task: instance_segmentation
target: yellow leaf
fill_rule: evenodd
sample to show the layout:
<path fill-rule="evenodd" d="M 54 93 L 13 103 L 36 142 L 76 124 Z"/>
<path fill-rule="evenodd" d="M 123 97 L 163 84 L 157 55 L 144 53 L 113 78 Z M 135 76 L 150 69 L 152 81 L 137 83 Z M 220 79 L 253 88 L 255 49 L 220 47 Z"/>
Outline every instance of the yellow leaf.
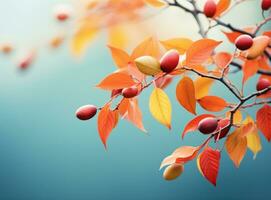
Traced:
<path fill-rule="evenodd" d="M 237 124 L 237 125 L 242 123 L 242 112 L 239 110 L 238 110 L 234 113 L 233 118 L 233 124 Z M 230 117 L 230 112 L 227 112 L 226 115 L 228 117 Z"/>
<path fill-rule="evenodd" d="M 116 65 L 120 68 L 122 68 L 127 67 L 130 60 L 130 57 L 124 50 L 111 46 L 108 45 L 109 48 L 111 52 L 112 57 Z"/>
<path fill-rule="evenodd" d="M 195 90 L 193 80 L 188 77 L 183 77 L 185 78 L 181 79 L 177 85 L 176 90 L 176 96 L 178 101 L 185 109 L 193 114 L 196 114 L 196 105 Z"/>
<path fill-rule="evenodd" d="M 82 55 L 85 50 L 90 42 L 93 40 L 96 35 L 98 31 L 97 28 L 96 28 L 89 23 L 84 23 L 75 34 L 72 39 L 71 49 L 73 54 L 76 56 L 78 56 Z"/>
<path fill-rule="evenodd" d="M 144 1 L 154 7 L 160 7 L 165 5 L 165 2 L 164 2 L 160 0 L 146 0 Z"/>
<path fill-rule="evenodd" d="M 181 54 L 184 54 L 191 45 L 192 45 L 193 41 L 191 39 L 185 38 L 172 38 L 174 39 L 164 40 L 166 41 L 161 41 L 162 45 L 168 50 L 173 49 L 179 50 L 177 51 Z"/>
<path fill-rule="evenodd" d="M 161 55 L 160 46 L 159 48 L 159 43 L 155 37 L 152 37 L 148 38 L 138 45 L 133 51 L 131 55 L 131 59 L 133 60 L 141 56 L 151 56 L 157 58 L 159 58 Z"/>
<path fill-rule="evenodd" d="M 109 35 L 109 40 L 108 38 L 109 42 L 108 40 L 109 45 L 114 46 L 121 47 L 125 47 L 125 44 L 126 46 L 128 40 L 123 27 L 119 25 L 120 26 L 114 26 L 110 28 L 108 33 Z"/>
<path fill-rule="evenodd" d="M 160 63 L 154 57 L 148 56 L 142 56 L 136 59 L 135 58 L 135 63 L 137 67 L 140 72 L 146 75 L 151 75 L 153 76 L 161 72 L 160 65 Z"/>
<path fill-rule="evenodd" d="M 236 167 L 239 167 L 242 160 L 246 152 L 247 146 L 247 138 L 245 137 L 240 136 L 242 133 L 242 128 L 237 128 L 232 134 L 227 137 L 225 144 L 226 150 L 231 160 L 232 160 Z"/>
<path fill-rule="evenodd" d="M 254 127 L 251 132 L 246 135 L 247 141 L 247 147 L 253 152 L 254 156 L 253 158 L 255 159 L 257 155 L 257 153 L 261 151 L 262 147 L 259 135 L 257 129 L 256 125 L 253 123 L 255 123 L 253 119 L 249 116 L 242 122 L 246 124 L 247 124 L 252 122 L 254 125 Z"/>
<path fill-rule="evenodd" d="M 166 126 L 170 129 L 171 127 L 171 104 L 169 99 L 167 95 L 163 90 L 159 88 L 155 88 L 151 94 L 149 102 L 149 105 L 150 111 L 153 116 L 157 121 Z"/>
<path fill-rule="evenodd" d="M 200 77 L 198 78 L 194 81 L 194 82 L 196 97 L 198 99 L 202 98 L 203 97 L 208 95 L 210 88 L 214 82 L 214 80 L 208 78 Z"/>

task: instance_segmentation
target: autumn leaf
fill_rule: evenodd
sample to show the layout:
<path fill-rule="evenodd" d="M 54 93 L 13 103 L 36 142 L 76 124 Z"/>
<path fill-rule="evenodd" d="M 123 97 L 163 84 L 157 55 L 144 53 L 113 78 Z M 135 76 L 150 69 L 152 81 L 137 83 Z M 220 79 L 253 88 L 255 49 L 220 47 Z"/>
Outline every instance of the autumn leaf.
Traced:
<path fill-rule="evenodd" d="M 144 1 L 154 7 L 158 7 L 165 6 L 165 2 L 164 2 L 160 0 L 146 0 Z"/>
<path fill-rule="evenodd" d="M 219 2 L 217 4 L 216 10 L 215 17 L 219 17 L 222 13 L 228 9 L 231 3 L 231 0 L 219 0 Z"/>
<path fill-rule="evenodd" d="M 247 147 L 252 151 L 254 155 L 253 158 L 255 159 L 258 153 L 259 152 L 260 152 L 262 148 L 260 139 L 256 125 L 253 119 L 249 116 L 243 121 L 244 124 L 253 123 L 253 127 L 251 131 L 250 132 L 246 134 L 247 142 Z"/>
<path fill-rule="evenodd" d="M 108 104 L 102 108 L 98 115 L 98 130 L 100 137 L 101 140 L 105 147 L 106 149 L 107 147 L 107 140 L 111 132 L 115 127 L 117 123 L 118 119 L 118 115 L 117 111 L 114 111 L 110 110 L 110 104 Z"/>
<path fill-rule="evenodd" d="M 87 22 L 83 24 L 75 34 L 72 39 L 71 48 L 72 52 L 75 56 L 79 56 L 82 55 L 89 43 L 94 39 L 97 34 L 98 30 L 92 23 Z"/>
<path fill-rule="evenodd" d="M 109 75 L 100 82 L 97 86 L 98 87 L 102 89 L 108 90 L 119 89 L 133 86 L 135 83 L 131 76 L 129 74 L 121 72 L 116 72 Z"/>
<path fill-rule="evenodd" d="M 228 105 L 228 103 L 223 99 L 219 97 L 215 96 L 207 96 L 203 97 L 197 100 L 198 102 L 201 106 L 203 108 L 208 111 L 215 112 L 221 111 L 221 110 L 225 109 Z"/>
<path fill-rule="evenodd" d="M 242 33 L 236 32 L 226 32 L 222 31 L 231 43 L 235 43 L 235 41 L 237 38 L 238 37 L 241 35 L 242 35 Z"/>
<path fill-rule="evenodd" d="M 257 73 L 259 67 L 258 65 L 258 61 L 256 60 L 246 60 L 244 64 L 242 69 L 243 71 L 243 78 L 242 82 L 243 84 L 251 77 Z"/>
<path fill-rule="evenodd" d="M 193 80 L 188 77 L 183 77 L 185 78 L 181 79 L 177 85 L 176 90 L 176 96 L 178 101 L 185 109 L 193 114 L 196 114 L 196 102 L 195 93 L 195 89 L 194 85 Z"/>
<path fill-rule="evenodd" d="M 243 120 L 242 113 L 240 110 L 237 110 L 233 115 L 233 124 L 237 124 L 237 125 L 242 123 L 242 118 Z M 229 113 L 231 112 L 227 112 L 226 114 L 226 118 L 227 116 L 229 118 L 231 114 Z"/>
<path fill-rule="evenodd" d="M 210 39 L 200 39 L 192 44 L 190 48 L 187 50 L 186 55 L 186 60 L 185 62 L 187 66 L 192 67 L 203 64 L 205 62 L 209 59 L 213 51 L 221 42 Z"/>
<path fill-rule="evenodd" d="M 171 127 L 171 104 L 169 99 L 167 95 L 163 90 L 159 88 L 155 88 L 151 94 L 149 104 L 150 111 L 153 116 L 157 121 L 166 126 L 170 129 Z"/>
<path fill-rule="evenodd" d="M 260 130 L 269 142 L 270 142 L 271 138 L 271 106 L 270 106 L 266 104 L 267 105 L 265 105 L 257 111 L 256 116 L 257 125 Z"/>
<path fill-rule="evenodd" d="M 216 186 L 216 182 L 219 169 L 220 163 L 221 154 L 219 150 L 213 150 L 212 148 L 208 147 L 199 155 L 199 168 L 202 175 L 210 182 L 215 186 Z"/>
<path fill-rule="evenodd" d="M 194 159 L 197 155 L 200 148 L 197 146 L 198 147 L 190 146 L 184 146 L 177 148 L 173 153 L 165 158 L 162 162 L 160 166 L 160 170 L 161 169 L 166 166 L 175 163 L 183 164 L 189 161 Z"/>
<path fill-rule="evenodd" d="M 163 41 L 160 41 L 163 46 L 168 50 L 175 49 L 181 54 L 184 54 L 192 44 L 194 42 L 190 39 L 186 38 L 174 38 L 172 39 L 167 40 Z"/>
<path fill-rule="evenodd" d="M 227 138 L 225 144 L 226 150 L 231 160 L 232 160 L 236 167 L 239 167 L 242 160 L 246 152 L 247 146 L 247 138 L 245 137 L 240 136 L 242 129 L 240 128 L 236 128 L 234 132 L 230 135 Z"/>
<path fill-rule="evenodd" d="M 144 56 L 151 56 L 158 59 L 159 58 L 161 53 L 160 50 L 159 43 L 157 39 L 153 37 L 149 37 L 151 38 L 148 38 L 138 45 L 133 51 L 131 55 L 131 60 L 134 60 L 139 57 Z"/>
<path fill-rule="evenodd" d="M 110 46 L 125 47 L 128 41 L 127 35 L 126 32 L 127 32 L 124 27 L 123 25 L 115 25 L 108 28 L 108 43 Z"/>
<path fill-rule="evenodd" d="M 184 129 L 182 133 L 182 137 L 183 139 L 185 135 L 190 132 L 197 130 L 198 126 L 198 123 L 203 119 L 209 117 L 215 117 L 214 115 L 210 114 L 203 114 L 201 115 L 200 115 L 196 117 L 187 123 L 187 124 Z"/>
<path fill-rule="evenodd" d="M 214 61 L 217 66 L 221 69 L 223 69 L 227 67 L 231 62 L 233 58 L 234 57 L 230 54 L 226 52 L 219 52 L 221 53 L 217 53 L 214 57 Z"/>
<path fill-rule="evenodd" d="M 128 67 L 127 66 L 130 60 L 130 56 L 124 51 L 121 49 L 111 46 L 108 45 L 109 50 L 110 49 L 112 57 L 116 65 L 120 68 Z"/>
<path fill-rule="evenodd" d="M 210 89 L 214 82 L 214 80 L 212 79 L 202 77 L 198 77 L 200 78 L 197 78 L 194 82 L 195 91 L 196 99 L 199 99 L 207 95 L 208 95 Z"/>
<path fill-rule="evenodd" d="M 127 119 L 130 121 L 137 127 L 144 132 L 146 132 L 145 128 L 144 127 L 142 120 L 142 113 L 138 105 L 138 102 L 136 98 L 131 98 L 133 99 L 129 99 L 129 105 L 127 115 Z"/>

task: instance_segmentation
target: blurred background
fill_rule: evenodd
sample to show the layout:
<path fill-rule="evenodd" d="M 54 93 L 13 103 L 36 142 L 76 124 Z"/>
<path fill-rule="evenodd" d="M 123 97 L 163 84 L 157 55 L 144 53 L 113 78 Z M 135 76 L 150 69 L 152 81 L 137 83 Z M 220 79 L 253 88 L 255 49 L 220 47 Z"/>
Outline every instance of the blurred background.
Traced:
<path fill-rule="evenodd" d="M 269 196 L 269 188 L 271 181 L 271 146 L 262 138 L 263 149 L 254 161 L 252 153 L 248 151 L 239 169 L 235 168 L 228 156 L 223 152 L 217 187 L 213 187 L 198 172 L 195 161 L 185 165 L 185 173 L 175 181 L 169 182 L 163 180 L 162 172 L 158 170 L 161 160 L 180 145 L 199 145 L 204 138 L 197 133 L 192 134 L 183 140 L 180 139 L 180 134 L 184 126 L 193 116 L 180 107 L 175 99 L 175 83 L 165 90 L 172 100 L 173 112 L 172 132 L 170 132 L 152 118 L 148 110 L 148 100 L 151 89 L 142 95 L 139 99 L 143 114 L 144 124 L 149 134 L 145 134 L 126 121 L 122 121 L 109 138 L 107 152 L 103 147 L 98 135 L 95 120 L 83 122 L 76 119 L 74 113 L 79 106 L 89 104 L 103 105 L 109 97 L 109 94 L 94 87 L 104 76 L 116 69 L 106 46 L 108 42 L 106 30 L 102 30 L 87 49 L 83 56 L 77 57 L 71 53 L 70 37 L 76 29 L 77 19 L 82 14 L 80 9 L 85 2 L 73 0 L 0 0 L 0 44 L 8 42 L 16 49 L 9 55 L 0 55 L 0 158 L 0 199 L 30 200 L 53 199 L 77 200 L 94 199 L 239 199 L 259 199 Z M 198 40 L 197 27 L 192 17 L 178 9 L 170 8 L 158 13 L 151 9 L 149 12 L 151 16 L 140 22 L 134 35 L 139 35 L 129 39 L 127 50 L 148 35 L 155 35 L 160 39 L 167 39 L 173 37 L 187 37 Z M 244 2 L 223 19 L 241 27 L 251 25 L 261 20 L 260 0 Z M 59 4 L 69 5 L 73 9 L 69 23 L 58 23 L 54 17 L 54 9 Z M 18 70 L 18 63 L 24 54 L 31 51 L 37 52 L 34 61 L 26 71 Z M 232 103 L 235 99 L 219 83 L 212 88 L 212 93 L 225 98 Z M 53 37 L 60 34 L 65 34 L 64 44 L 57 48 L 51 48 L 48 42 Z M 217 28 L 208 35 L 218 40 L 226 41 L 226 37 L 220 33 L 221 29 Z M 246 92 L 255 91 L 255 79 L 251 79 L 246 86 Z M 241 72 L 231 76 L 236 85 L 241 82 Z M 229 51 L 234 48 L 230 45 L 223 45 Z M 250 110 L 250 115 L 255 116 L 255 108 Z M 198 112 L 204 112 L 199 107 Z"/>

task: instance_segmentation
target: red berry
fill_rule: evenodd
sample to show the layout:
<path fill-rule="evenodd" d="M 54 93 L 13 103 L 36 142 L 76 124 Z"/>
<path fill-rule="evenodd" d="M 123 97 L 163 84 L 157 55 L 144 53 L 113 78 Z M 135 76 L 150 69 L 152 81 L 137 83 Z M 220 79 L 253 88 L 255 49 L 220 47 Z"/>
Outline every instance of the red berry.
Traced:
<path fill-rule="evenodd" d="M 253 44 L 253 40 L 251 36 L 243 34 L 236 38 L 235 42 L 235 46 L 240 50 L 246 50 L 250 48 Z"/>
<path fill-rule="evenodd" d="M 271 83 L 268 79 L 262 78 L 258 80 L 256 87 L 257 91 L 258 91 L 268 88 L 270 85 L 271 87 Z"/>
<path fill-rule="evenodd" d="M 136 87 L 132 87 L 128 88 L 124 88 L 122 91 L 122 93 L 123 97 L 128 98 L 132 98 L 136 96 L 137 96 L 138 92 L 138 88 Z"/>
<path fill-rule="evenodd" d="M 97 110 L 96 106 L 92 105 L 86 105 L 84 106 L 83 106 L 77 109 L 76 112 L 76 117 L 81 120 L 86 120 L 90 119 L 96 115 L 97 111 Z"/>
<path fill-rule="evenodd" d="M 122 89 L 113 89 L 111 93 L 111 97 L 113 97 L 121 93 L 122 91 Z"/>
<path fill-rule="evenodd" d="M 219 134 L 219 139 L 223 138 L 227 135 L 230 130 L 230 126 L 228 126 L 230 122 L 231 121 L 227 118 L 223 119 L 222 119 L 218 121 L 218 126 L 215 132 L 216 132 L 216 134 L 214 138 L 216 141 L 218 137 Z"/>
<path fill-rule="evenodd" d="M 214 132 L 217 129 L 218 125 L 218 120 L 216 118 L 210 117 L 208 117 L 203 119 L 199 122 L 198 126 L 198 130 L 202 133 L 205 134 L 209 134 Z"/>
<path fill-rule="evenodd" d="M 162 70 L 163 71 L 167 73 L 168 73 L 174 70 L 177 66 L 179 62 L 179 52 L 176 50 L 170 50 L 166 52 L 163 56 L 160 61 L 160 66 Z"/>
<path fill-rule="evenodd" d="M 214 17 L 214 16 L 216 12 L 216 8 L 217 6 L 215 2 L 213 1 L 215 0 L 207 0 L 204 6 L 204 14 L 207 15 L 205 16 L 210 18 Z"/>
<path fill-rule="evenodd" d="M 69 17 L 70 16 L 66 13 L 58 13 L 60 14 L 56 14 L 58 15 L 56 16 L 59 21 L 64 21 L 68 19 Z"/>
<path fill-rule="evenodd" d="M 262 10 L 269 10 L 271 6 L 271 0 L 262 0 L 261 6 L 262 8 Z"/>

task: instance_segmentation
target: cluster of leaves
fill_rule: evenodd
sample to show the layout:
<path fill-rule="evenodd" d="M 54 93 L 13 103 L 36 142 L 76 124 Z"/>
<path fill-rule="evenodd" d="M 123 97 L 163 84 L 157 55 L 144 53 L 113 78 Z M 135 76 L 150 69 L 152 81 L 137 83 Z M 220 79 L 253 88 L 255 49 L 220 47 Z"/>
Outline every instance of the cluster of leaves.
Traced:
<path fill-rule="evenodd" d="M 176 86 L 176 99 L 185 110 L 196 116 L 187 123 L 182 133 L 182 139 L 189 133 L 197 131 L 201 121 L 210 117 L 218 120 L 218 127 L 198 146 L 181 146 L 162 161 L 160 168 L 167 167 L 164 173 L 165 179 L 170 180 L 179 176 L 182 172 L 186 163 L 196 158 L 199 171 L 207 180 L 216 185 L 220 162 L 222 148 L 220 149 L 218 143 L 222 142 L 230 158 L 238 168 L 248 148 L 253 152 L 255 157 L 262 147 L 258 130 L 262 133 L 269 142 L 271 138 L 271 108 L 270 104 L 271 90 L 270 84 L 264 87 L 260 87 L 252 93 L 245 96 L 243 90 L 248 79 L 256 75 L 260 75 L 258 83 L 263 79 L 271 81 L 270 49 L 270 31 L 264 32 L 259 35 L 259 29 L 271 19 L 266 17 L 262 22 L 251 28 L 238 29 L 221 21 L 220 17 L 231 9 L 231 0 L 220 0 L 217 5 L 216 12 L 210 22 L 216 22 L 215 26 L 211 25 L 204 31 L 197 15 L 204 14 L 198 9 L 195 1 L 189 1 L 193 6 L 195 10 L 190 10 L 177 2 L 172 2 L 157 0 L 149 0 L 148 3 L 156 7 L 167 6 L 176 6 L 193 15 L 197 22 L 203 39 L 195 41 L 188 38 L 172 38 L 161 42 L 154 37 L 148 38 L 135 47 L 130 54 L 120 48 L 109 46 L 113 59 L 118 69 L 104 78 L 96 87 L 111 92 L 111 99 L 99 109 L 97 126 L 100 137 L 105 147 L 111 131 L 116 127 L 120 117 L 131 122 L 141 130 L 145 131 L 142 120 L 142 114 L 138 104 L 138 98 L 143 91 L 151 86 L 154 87 L 149 99 L 149 109 L 152 115 L 158 122 L 171 129 L 171 117 L 172 109 L 170 99 L 164 90 L 171 83 L 174 78 L 179 80 Z M 218 25 L 226 27 L 232 32 L 224 32 L 229 42 L 235 44 L 237 38 L 245 33 L 253 38 L 253 46 L 243 51 L 226 52 L 222 51 L 218 52 L 214 49 L 223 42 L 205 38 L 209 30 Z M 210 88 L 216 82 L 220 82 L 236 97 L 237 103 L 227 102 L 224 98 L 209 94 Z M 168 50 L 177 50 L 180 57 L 178 64 L 173 70 L 169 71 L 162 70 L 161 61 Z M 235 67 L 243 72 L 242 87 L 241 90 L 230 81 L 229 75 Z M 244 111 L 246 109 L 258 105 L 263 106 L 256 112 L 256 121 Z M 122 92 L 128 88 L 135 88 L 138 92 L 128 97 Z M 197 114 L 196 108 L 197 104 L 210 113 Z M 215 144 L 216 148 L 210 146 L 211 141 Z M 237 1 L 233 6 L 238 4 L 242 1 Z M 253 104 L 248 102 L 254 98 Z M 191 74 L 197 75 L 195 79 Z M 226 138 L 223 142 L 222 138 Z"/>

